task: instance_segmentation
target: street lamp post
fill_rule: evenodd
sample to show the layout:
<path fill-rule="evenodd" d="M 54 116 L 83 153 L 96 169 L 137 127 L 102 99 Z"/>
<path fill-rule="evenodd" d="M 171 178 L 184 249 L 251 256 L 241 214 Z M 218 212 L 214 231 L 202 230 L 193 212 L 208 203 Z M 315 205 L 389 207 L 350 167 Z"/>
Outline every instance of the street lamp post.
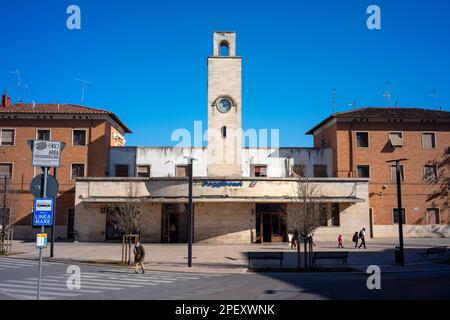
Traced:
<path fill-rule="evenodd" d="M 193 160 L 197 160 L 191 156 L 187 157 L 184 157 L 188 159 L 188 196 L 189 200 L 188 209 L 188 268 L 192 267 L 192 256 L 193 234 L 194 219 L 193 196 Z"/>
<path fill-rule="evenodd" d="M 400 253 L 399 262 L 401 266 L 405 266 L 404 240 L 403 237 L 403 222 L 404 224 L 403 217 L 402 201 L 401 186 L 401 167 L 400 162 L 408 160 L 406 157 L 402 159 L 398 159 L 387 161 L 387 163 L 395 163 L 396 169 L 397 196 L 397 212 L 398 216 L 399 234 L 399 243 Z"/>

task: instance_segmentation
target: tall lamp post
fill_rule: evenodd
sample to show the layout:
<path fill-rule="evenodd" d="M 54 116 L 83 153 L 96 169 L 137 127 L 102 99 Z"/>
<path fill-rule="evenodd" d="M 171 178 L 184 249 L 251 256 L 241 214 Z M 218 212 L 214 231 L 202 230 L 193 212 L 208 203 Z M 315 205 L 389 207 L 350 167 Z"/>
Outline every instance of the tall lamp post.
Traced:
<path fill-rule="evenodd" d="M 189 203 L 188 208 L 189 206 L 188 213 L 188 268 L 192 267 L 192 256 L 193 234 L 193 228 L 194 222 L 193 211 L 193 162 L 195 159 L 191 155 L 190 157 L 186 157 L 188 160 L 188 177 L 189 175 L 188 181 L 189 179 L 188 186 L 189 184 L 188 191 Z"/>
<path fill-rule="evenodd" d="M 400 250 L 399 262 L 401 266 L 405 266 L 404 242 L 403 239 L 403 222 L 404 224 L 403 217 L 402 201 L 401 186 L 401 166 L 400 162 L 410 160 L 406 158 L 390 160 L 386 163 L 395 163 L 396 169 L 397 192 L 397 212 L 398 216 L 399 236 L 399 246 Z"/>

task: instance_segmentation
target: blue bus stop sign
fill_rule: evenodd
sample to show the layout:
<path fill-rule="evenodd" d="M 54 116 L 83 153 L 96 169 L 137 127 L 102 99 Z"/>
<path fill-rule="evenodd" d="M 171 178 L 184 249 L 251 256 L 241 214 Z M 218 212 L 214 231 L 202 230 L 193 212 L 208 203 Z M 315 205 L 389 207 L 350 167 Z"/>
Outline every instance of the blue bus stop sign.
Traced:
<path fill-rule="evenodd" d="M 36 198 L 34 199 L 33 222 L 33 227 L 50 227 L 53 225 L 54 211 L 54 198 Z"/>

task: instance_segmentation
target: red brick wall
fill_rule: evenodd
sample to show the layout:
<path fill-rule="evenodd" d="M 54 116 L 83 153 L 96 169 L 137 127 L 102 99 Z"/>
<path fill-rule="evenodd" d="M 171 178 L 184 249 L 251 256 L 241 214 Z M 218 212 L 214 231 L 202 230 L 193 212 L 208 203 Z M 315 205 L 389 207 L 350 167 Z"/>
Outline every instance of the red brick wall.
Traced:
<path fill-rule="evenodd" d="M 0 146 L 0 163 L 14 163 L 13 171 L 12 188 L 20 193 L 15 196 L 17 203 L 15 210 L 18 216 L 18 225 L 31 225 L 32 202 L 33 197 L 29 192 L 29 186 L 34 174 L 32 163 L 32 154 L 26 141 L 36 139 L 36 129 L 51 129 L 51 140 L 66 142 L 66 146 L 61 157 L 61 166 L 57 172 L 60 196 L 57 201 L 56 225 L 67 225 L 67 209 L 74 206 L 75 182 L 70 179 L 72 163 L 84 163 L 86 167 L 86 174 L 90 176 L 106 176 L 108 172 L 111 124 L 104 120 L 76 119 L 72 120 L 40 119 L 31 120 L 15 119 L 0 119 L 0 128 L 15 128 L 15 147 Z M 87 146 L 72 146 L 72 129 L 86 129 Z M 49 172 L 53 174 L 53 169 Z"/>
<path fill-rule="evenodd" d="M 448 196 L 433 197 L 433 193 L 438 192 L 443 188 L 443 181 L 450 176 L 450 170 L 448 165 L 442 165 L 439 169 L 439 183 L 431 184 L 423 180 L 424 165 L 430 162 L 441 163 L 446 151 L 450 146 L 450 123 L 367 122 L 339 122 L 337 126 L 335 124 L 314 136 L 314 144 L 319 147 L 321 139 L 336 136 L 336 139 L 329 139 L 330 142 L 336 144 L 331 146 L 336 152 L 334 165 L 337 176 L 342 177 L 356 176 L 356 168 L 357 164 L 370 165 L 371 175 L 369 186 L 370 205 L 373 209 L 375 224 L 392 224 L 392 208 L 397 207 L 396 188 L 395 180 L 391 182 L 390 167 L 386 161 L 399 158 L 408 158 L 411 160 L 405 162 L 405 181 L 402 185 L 403 207 L 407 209 L 407 224 L 426 224 L 425 213 L 427 208 L 438 207 L 441 211 L 441 223 L 450 223 Z M 403 131 L 404 147 L 392 150 L 388 145 L 389 131 Z M 435 132 L 437 145 L 436 149 L 423 149 L 422 144 L 422 132 Z M 355 131 L 369 131 L 369 148 L 356 148 Z M 381 189 L 386 186 L 385 191 Z"/>

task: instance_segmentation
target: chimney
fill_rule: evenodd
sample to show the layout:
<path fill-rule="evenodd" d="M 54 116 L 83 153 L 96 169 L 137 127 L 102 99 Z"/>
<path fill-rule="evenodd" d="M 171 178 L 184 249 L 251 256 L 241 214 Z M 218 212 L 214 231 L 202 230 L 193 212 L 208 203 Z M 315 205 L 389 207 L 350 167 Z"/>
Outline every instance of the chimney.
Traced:
<path fill-rule="evenodd" d="M 7 93 L 6 90 L 5 92 L 2 96 L 2 100 L 1 105 L 3 108 L 10 107 L 10 98 Z"/>

